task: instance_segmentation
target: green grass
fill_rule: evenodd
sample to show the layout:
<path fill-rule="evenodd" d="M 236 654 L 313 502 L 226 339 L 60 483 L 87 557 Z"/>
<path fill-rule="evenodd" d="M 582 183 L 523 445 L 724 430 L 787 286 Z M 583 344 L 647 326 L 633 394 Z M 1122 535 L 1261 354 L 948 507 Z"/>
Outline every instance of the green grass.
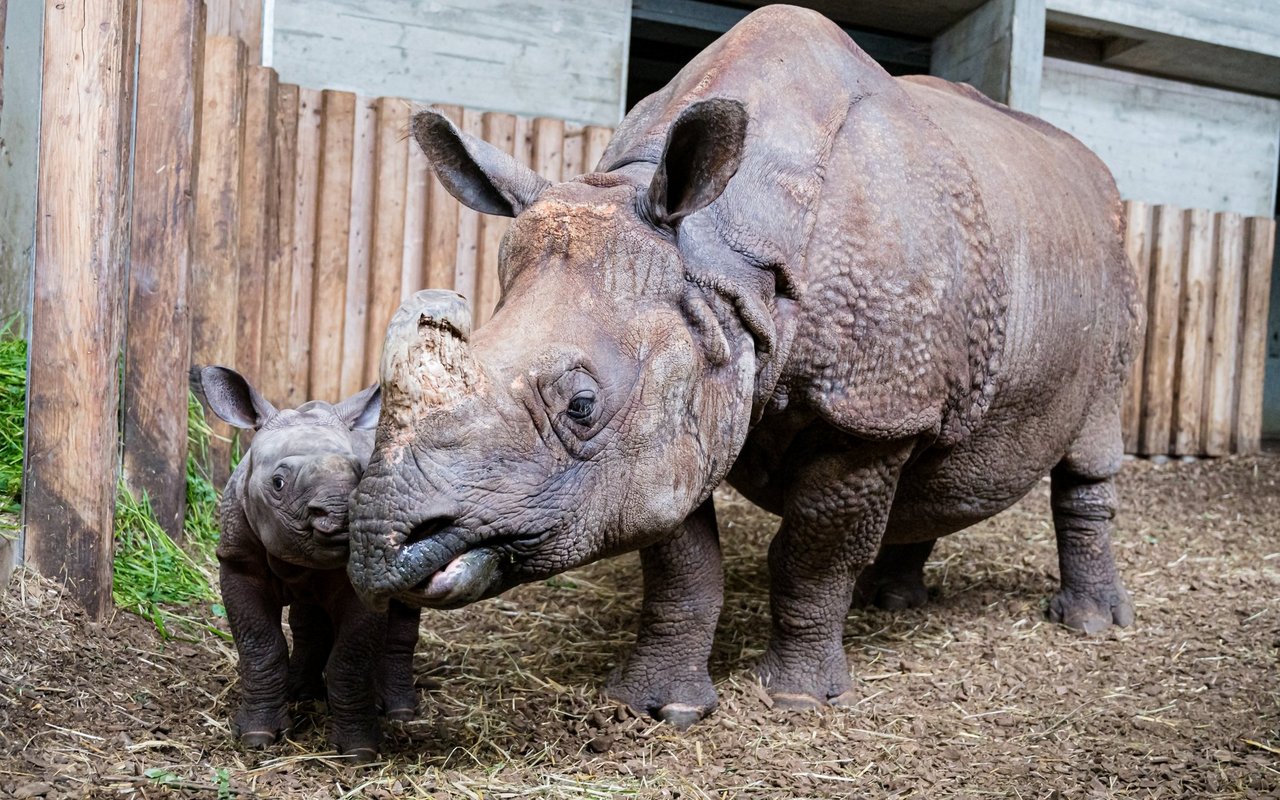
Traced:
<path fill-rule="evenodd" d="M 217 602 L 215 550 L 218 538 L 217 493 L 202 469 L 212 433 L 197 397 L 188 394 L 188 457 L 186 469 L 186 514 L 184 520 L 184 540 L 181 547 L 168 536 L 155 517 L 147 496 L 136 496 L 121 482 L 117 495 L 112 595 L 117 606 L 153 621 L 163 635 L 171 636 L 176 622 L 220 631 L 208 625 L 209 616 L 223 614 Z M 17 516 L 21 507 L 26 378 L 26 344 L 17 330 L 17 317 L 0 325 L 0 512 Z M 0 536 L 6 536 L 4 519 L 0 519 Z"/>

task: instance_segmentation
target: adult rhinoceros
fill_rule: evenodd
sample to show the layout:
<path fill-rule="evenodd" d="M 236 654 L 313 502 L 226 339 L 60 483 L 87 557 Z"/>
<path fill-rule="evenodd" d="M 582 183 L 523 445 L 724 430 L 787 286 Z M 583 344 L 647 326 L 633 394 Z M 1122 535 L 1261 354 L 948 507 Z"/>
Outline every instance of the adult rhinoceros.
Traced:
<path fill-rule="evenodd" d="M 772 634 L 758 674 L 779 704 L 799 706 L 842 701 L 851 686 L 841 626 L 855 596 L 891 607 L 923 603 L 922 567 L 936 539 L 1005 510 L 1049 473 L 1061 575 L 1049 617 L 1086 632 L 1132 621 L 1132 608 L 1114 567 L 1109 535 L 1116 504 L 1113 478 L 1122 462 L 1118 396 L 1143 313 L 1123 247 L 1121 206 L 1109 170 L 1079 142 L 1049 124 L 987 100 L 971 88 L 928 77 L 892 78 L 828 20 L 808 10 L 774 5 L 752 13 L 627 116 L 594 173 L 554 185 L 430 111 L 415 116 L 413 131 L 439 179 L 460 201 L 478 211 L 515 217 L 500 256 L 502 300 L 493 320 L 471 335 L 466 303 L 451 293 L 423 292 L 401 309 L 390 328 L 382 364 L 384 407 L 373 459 L 360 484 L 352 524 L 350 573 L 355 586 L 374 604 L 394 598 L 419 606 L 460 605 L 621 552 L 641 549 L 645 596 L 636 648 L 607 684 L 610 695 L 677 725 L 690 724 L 717 704 L 706 664 L 722 600 L 722 576 L 712 492 L 723 480 L 784 521 L 769 550 Z"/>

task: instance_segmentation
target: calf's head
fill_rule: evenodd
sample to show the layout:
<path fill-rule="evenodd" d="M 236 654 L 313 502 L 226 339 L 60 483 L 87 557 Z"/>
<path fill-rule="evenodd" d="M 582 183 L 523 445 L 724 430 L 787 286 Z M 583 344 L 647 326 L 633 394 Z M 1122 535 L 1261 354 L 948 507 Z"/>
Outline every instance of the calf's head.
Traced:
<path fill-rule="evenodd" d="M 257 431 L 237 470 L 238 498 L 250 526 L 270 555 L 298 566 L 320 569 L 343 567 L 348 557 L 349 502 L 368 461 L 380 405 L 381 390 L 376 384 L 335 405 L 313 400 L 293 409 L 278 410 L 238 373 L 226 367 L 210 366 L 199 369 L 198 378 L 209 408 L 229 425 Z"/>
<path fill-rule="evenodd" d="M 457 606 L 615 553 L 643 547 L 667 535 L 710 494 L 741 448 L 750 419 L 761 313 L 758 306 L 713 278 L 686 235 L 685 220 L 715 202 L 738 168 L 746 131 L 746 112 L 738 102 L 716 99 L 691 106 L 674 124 L 650 161 L 640 159 L 566 183 L 552 185 L 494 148 L 460 133 L 445 117 L 427 111 L 414 118 L 414 133 L 442 183 L 462 202 L 481 212 L 515 217 L 500 251 L 501 302 L 492 320 L 471 334 L 471 310 L 462 296 L 442 291 L 422 291 L 403 304 L 389 325 L 381 366 L 384 407 L 373 456 L 353 506 L 351 575 L 354 586 L 375 606 L 393 597 L 412 605 Z"/>

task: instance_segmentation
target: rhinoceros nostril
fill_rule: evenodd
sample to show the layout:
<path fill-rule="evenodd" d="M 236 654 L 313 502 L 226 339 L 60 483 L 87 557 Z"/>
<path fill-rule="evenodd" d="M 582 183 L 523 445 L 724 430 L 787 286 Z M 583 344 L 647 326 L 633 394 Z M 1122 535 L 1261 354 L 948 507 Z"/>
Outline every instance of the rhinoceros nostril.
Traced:
<path fill-rule="evenodd" d="M 437 516 L 420 521 L 411 528 L 404 540 L 404 545 L 408 546 L 429 539 L 449 527 L 455 522 L 454 518 L 446 516 Z"/>

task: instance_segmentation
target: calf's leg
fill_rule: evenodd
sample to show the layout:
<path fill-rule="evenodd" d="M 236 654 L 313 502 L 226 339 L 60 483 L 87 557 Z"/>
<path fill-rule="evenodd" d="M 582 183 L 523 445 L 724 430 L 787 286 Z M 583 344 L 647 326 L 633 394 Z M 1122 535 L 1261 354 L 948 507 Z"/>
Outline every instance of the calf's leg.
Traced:
<path fill-rule="evenodd" d="M 393 600 L 390 604 L 388 612 L 386 644 L 382 655 L 378 686 L 381 706 L 388 719 L 406 721 L 413 719 L 416 713 L 417 697 L 414 681 L 413 663 L 414 651 L 419 633 L 420 609 L 412 608 Z"/>
<path fill-rule="evenodd" d="M 333 643 L 333 629 L 324 608 L 312 603 L 296 602 L 289 607 L 288 616 L 293 642 L 288 671 L 288 698 L 293 701 L 322 700 L 326 697 L 323 671 Z"/>

